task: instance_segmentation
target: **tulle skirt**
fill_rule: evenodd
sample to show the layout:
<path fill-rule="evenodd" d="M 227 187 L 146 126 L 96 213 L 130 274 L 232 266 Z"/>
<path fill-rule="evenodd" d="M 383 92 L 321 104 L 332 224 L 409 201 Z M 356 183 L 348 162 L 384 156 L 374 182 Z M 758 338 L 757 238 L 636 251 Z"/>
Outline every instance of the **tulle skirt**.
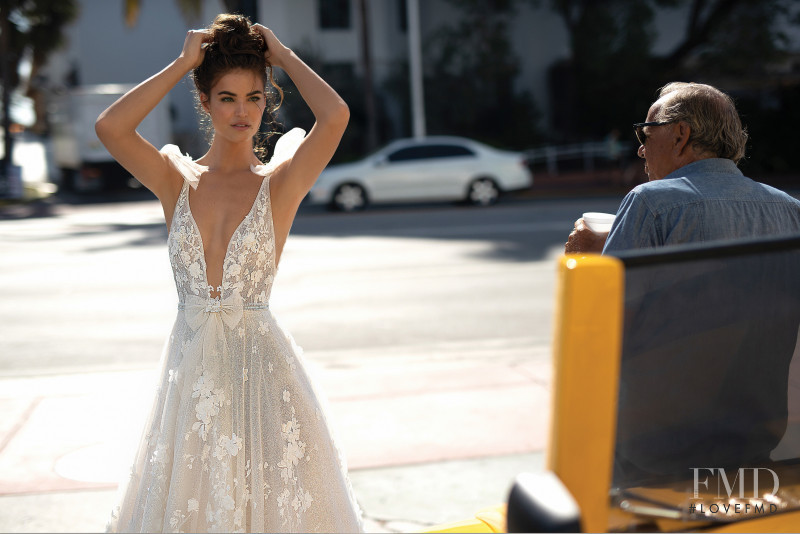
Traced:
<path fill-rule="evenodd" d="M 197 315 L 186 309 L 180 310 L 162 358 L 159 388 L 127 481 L 121 485 L 119 505 L 115 509 L 107 530 L 127 532 L 356 532 L 362 530 L 360 513 L 347 477 L 345 461 L 334 443 L 321 401 L 304 369 L 301 351 L 275 319 L 269 308 Z"/>

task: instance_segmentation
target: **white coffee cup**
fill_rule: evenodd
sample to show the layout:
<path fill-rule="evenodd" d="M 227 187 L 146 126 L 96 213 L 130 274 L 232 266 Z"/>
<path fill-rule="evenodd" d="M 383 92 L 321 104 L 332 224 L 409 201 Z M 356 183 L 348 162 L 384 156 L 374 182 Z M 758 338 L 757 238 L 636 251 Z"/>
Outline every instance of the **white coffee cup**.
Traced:
<path fill-rule="evenodd" d="M 587 212 L 582 215 L 585 225 L 591 230 L 596 233 L 605 233 L 609 232 L 616 216 L 614 214 L 595 212 Z"/>

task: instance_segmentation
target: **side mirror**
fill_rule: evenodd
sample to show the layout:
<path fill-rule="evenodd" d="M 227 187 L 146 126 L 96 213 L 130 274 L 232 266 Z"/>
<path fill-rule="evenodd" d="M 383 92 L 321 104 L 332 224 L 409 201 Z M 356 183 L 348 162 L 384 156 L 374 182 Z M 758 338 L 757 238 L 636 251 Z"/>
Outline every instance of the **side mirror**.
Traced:
<path fill-rule="evenodd" d="M 507 511 L 507 532 L 581 532 L 580 517 L 580 511 L 578 505 L 569 491 L 554 473 L 547 471 L 542 473 L 523 473 L 517 476 L 509 495 Z"/>

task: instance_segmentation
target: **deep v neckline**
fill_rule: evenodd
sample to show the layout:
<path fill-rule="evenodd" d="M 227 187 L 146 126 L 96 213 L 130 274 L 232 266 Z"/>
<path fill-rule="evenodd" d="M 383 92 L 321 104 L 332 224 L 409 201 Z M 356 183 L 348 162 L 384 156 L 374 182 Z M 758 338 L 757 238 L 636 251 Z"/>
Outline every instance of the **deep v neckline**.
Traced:
<path fill-rule="evenodd" d="M 266 176 L 262 176 L 262 180 L 256 195 L 252 202 L 250 209 L 234 230 L 228 240 L 223 258 L 220 280 L 220 286 L 214 287 L 209 284 L 208 269 L 208 265 L 205 252 L 205 246 L 204 239 L 193 213 L 191 206 L 189 189 L 192 187 L 186 186 L 186 203 L 188 215 L 200 240 L 200 254 L 203 263 L 202 268 L 204 278 L 204 282 L 209 298 L 213 292 L 217 292 L 217 297 L 222 297 L 222 288 L 225 276 L 225 268 L 230 250 L 232 244 L 236 235 L 247 221 L 252 217 L 259 199 L 263 193 L 264 184 L 268 181 Z"/>

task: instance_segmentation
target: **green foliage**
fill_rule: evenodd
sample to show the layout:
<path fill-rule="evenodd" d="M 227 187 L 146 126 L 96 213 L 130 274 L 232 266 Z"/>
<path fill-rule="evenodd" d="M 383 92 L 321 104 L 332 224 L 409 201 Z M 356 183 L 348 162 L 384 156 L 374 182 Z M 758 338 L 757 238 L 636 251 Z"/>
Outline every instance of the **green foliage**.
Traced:
<path fill-rule="evenodd" d="M 29 47 L 32 52 L 34 65 L 41 65 L 48 55 L 59 47 L 63 42 L 63 28 L 78 16 L 78 0 L 3 0 L 0 4 L 0 17 L 7 17 L 9 24 L 9 52 L 12 63 L 10 84 L 13 90 L 20 82 L 17 72 L 19 62 L 24 50 Z"/>
<path fill-rule="evenodd" d="M 309 66 L 331 85 L 348 105 L 350 110 L 350 121 L 332 161 L 338 163 L 361 158 L 365 155 L 367 123 L 366 108 L 364 100 L 363 77 L 356 74 L 351 64 L 324 63 L 319 55 L 308 46 L 303 48 L 297 47 L 295 51 Z M 277 80 L 285 95 L 283 103 L 278 113 L 283 131 L 292 127 L 302 127 L 308 132 L 315 122 L 313 114 L 303 100 L 291 79 L 281 71 Z M 385 111 L 386 107 L 379 102 L 377 106 L 379 124 L 389 124 Z M 379 143 L 384 143 L 392 137 L 386 132 L 379 132 Z M 278 139 L 272 138 L 269 143 L 273 143 Z"/>
<path fill-rule="evenodd" d="M 757 77 L 763 75 L 765 66 L 785 58 L 790 41 L 777 23 L 785 18 L 789 10 L 788 4 L 782 0 L 741 0 L 733 4 L 728 12 L 720 15 L 719 21 L 710 27 L 707 42 L 698 45 L 692 57 L 682 65 L 688 70 L 708 75 Z"/>
<path fill-rule="evenodd" d="M 49 54 L 58 48 L 63 43 L 63 28 L 78 15 L 78 0 L 1 0 L 0 5 L 0 18 L 2 25 L 0 32 L 8 32 L 1 36 L 0 57 L 7 61 L 4 66 L 6 74 L 2 78 L 3 102 L 2 111 L 3 119 L 5 154 L 12 154 L 12 139 L 9 132 L 10 124 L 9 96 L 20 85 L 19 64 L 25 50 L 30 50 L 32 57 L 31 73 L 30 78 L 34 80 L 38 71 L 45 62 Z M 37 116 L 37 124 L 33 126 L 35 131 L 42 132 L 46 131 L 45 122 L 41 97 L 34 84 L 29 84 L 27 94 L 33 98 Z M 10 157 L 4 157 L 4 164 L 8 163 Z"/>
<path fill-rule="evenodd" d="M 648 1 L 610 0 L 603 2 L 588 0 L 573 2 L 554 0 L 551 5 L 563 18 L 569 31 L 572 58 L 552 67 L 550 74 L 550 91 L 553 96 L 554 133 L 558 140 L 566 142 L 603 136 L 615 128 L 628 132 L 633 115 L 641 115 L 647 108 L 654 91 L 651 52 L 654 35 L 654 8 Z"/>
<path fill-rule="evenodd" d="M 512 148 L 527 148 L 541 138 L 536 126 L 540 115 L 531 96 L 527 92 L 515 90 L 514 81 L 519 71 L 519 61 L 513 54 L 508 37 L 508 21 L 514 10 L 514 0 L 465 0 L 451 3 L 460 9 L 461 17 L 454 25 L 441 28 L 424 49 L 429 51 L 425 75 L 425 97 L 427 129 L 429 134 L 461 135 L 485 141 L 491 144 Z"/>
<path fill-rule="evenodd" d="M 571 59 L 551 67 L 550 78 L 555 134 L 560 141 L 600 137 L 613 128 L 630 131 L 630 123 L 643 120 L 657 89 L 670 81 L 679 80 L 709 83 L 735 95 L 752 136 L 746 167 L 756 171 L 782 173 L 800 171 L 800 164 L 788 157 L 793 148 L 786 143 L 794 136 L 781 125 L 800 122 L 799 87 L 795 78 L 776 76 L 773 69 L 788 57 L 789 40 L 783 31 L 790 24 L 800 24 L 800 4 L 795 0 L 604 0 L 548 0 L 547 5 L 562 17 L 570 35 Z M 681 38 L 672 51 L 656 56 L 651 45 L 658 37 L 653 23 L 656 8 L 677 8 L 686 14 L 685 24 L 675 27 Z M 533 6 L 541 6 L 544 0 L 528 0 Z"/>
<path fill-rule="evenodd" d="M 202 12 L 203 0 L 175 0 L 176 4 L 186 20 L 191 24 L 198 23 Z M 123 13 L 126 25 L 132 27 L 136 25 L 142 5 L 142 0 L 123 0 Z M 239 2 L 232 0 L 224 0 L 224 4 L 227 12 L 239 12 L 238 6 Z"/>

